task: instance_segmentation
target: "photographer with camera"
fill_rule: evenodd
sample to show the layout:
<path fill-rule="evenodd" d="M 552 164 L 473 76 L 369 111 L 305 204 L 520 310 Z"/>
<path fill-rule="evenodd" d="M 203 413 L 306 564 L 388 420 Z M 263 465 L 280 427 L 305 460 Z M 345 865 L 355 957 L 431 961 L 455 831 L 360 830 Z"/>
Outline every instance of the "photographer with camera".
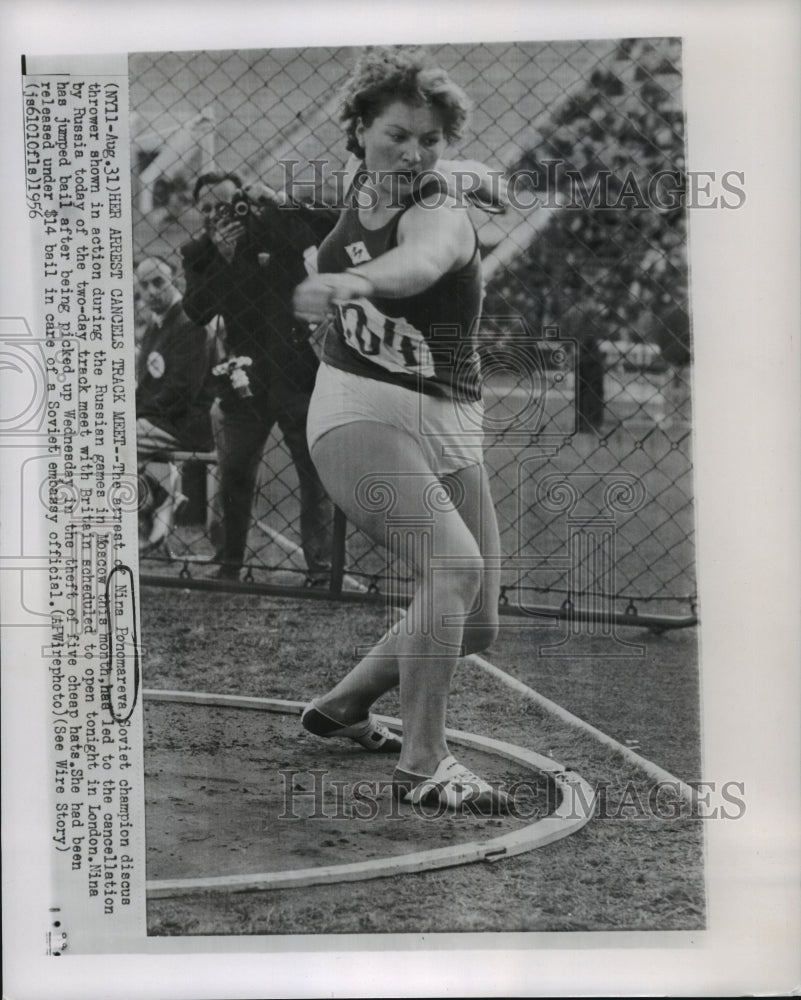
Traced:
<path fill-rule="evenodd" d="M 301 542 L 311 582 L 326 579 L 330 565 L 331 505 L 310 458 L 306 437 L 306 416 L 319 362 L 308 340 L 308 329 L 293 315 L 292 298 L 293 288 L 307 276 L 303 253 L 320 242 L 336 222 L 335 213 L 300 206 L 280 207 L 286 202 L 263 184 L 244 186 L 235 174 L 203 174 L 194 185 L 194 201 L 204 217 L 204 234 L 181 247 L 186 283 L 184 307 L 189 318 L 204 325 L 218 315 L 224 323 L 226 354 L 231 361 L 249 363 L 229 364 L 221 378 L 220 403 L 221 419 L 217 443 L 222 495 L 222 541 L 217 553 L 220 577 L 237 579 L 244 560 L 254 491 L 262 450 L 277 421 L 299 476 Z"/>

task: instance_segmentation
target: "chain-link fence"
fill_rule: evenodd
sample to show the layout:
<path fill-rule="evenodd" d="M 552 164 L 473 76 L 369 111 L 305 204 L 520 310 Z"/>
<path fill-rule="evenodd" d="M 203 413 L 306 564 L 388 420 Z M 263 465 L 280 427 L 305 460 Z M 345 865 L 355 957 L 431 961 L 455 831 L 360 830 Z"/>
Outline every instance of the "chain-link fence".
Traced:
<path fill-rule="evenodd" d="M 505 555 L 502 601 L 510 606 L 562 607 L 583 615 L 645 612 L 668 621 L 695 608 L 690 402 L 691 343 L 689 322 L 680 43 L 675 39 L 458 45 L 430 49 L 475 103 L 470 133 L 452 155 L 504 172 L 510 205 L 504 215 L 471 209 L 482 249 L 486 291 L 480 339 L 485 379 L 486 451 Z M 130 58 L 133 135 L 135 257 L 162 256 L 174 267 L 179 288 L 207 280 L 182 247 L 204 238 L 194 181 L 208 171 L 236 174 L 243 185 L 259 181 L 315 204 L 330 203 L 346 155 L 337 113 L 337 92 L 357 53 L 347 49 L 138 54 Z M 387 553 L 352 527 L 336 523 L 332 553 L 326 540 L 313 554 L 312 534 L 326 535 L 290 428 L 265 409 L 248 447 L 258 449 L 255 494 L 245 497 L 247 526 L 243 578 L 257 583 L 383 592 L 404 569 L 388 565 Z M 199 460 L 182 462 L 182 491 L 189 499 L 163 543 L 144 553 L 142 572 L 184 576 L 235 575 L 237 558 L 221 546 L 219 436 Z M 226 342 L 238 320 L 219 292 L 220 309 L 193 317 L 209 325 L 210 344 L 220 358 L 236 354 L 238 345 Z M 310 207 L 309 242 L 317 242 L 330 220 Z M 284 381 L 305 392 L 292 366 L 282 357 Z M 272 319 L 281 308 L 272 301 L 259 306 Z M 286 271 L 283 299 L 290 301 L 292 273 Z M 140 334 L 153 337 L 143 308 Z M 305 234 L 288 249 L 297 254 Z"/>

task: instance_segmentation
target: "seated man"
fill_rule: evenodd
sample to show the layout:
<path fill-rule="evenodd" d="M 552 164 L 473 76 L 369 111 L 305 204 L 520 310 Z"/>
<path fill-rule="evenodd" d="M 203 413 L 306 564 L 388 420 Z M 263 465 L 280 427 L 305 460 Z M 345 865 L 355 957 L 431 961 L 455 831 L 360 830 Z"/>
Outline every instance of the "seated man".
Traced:
<path fill-rule="evenodd" d="M 135 271 L 138 291 L 151 316 L 143 335 L 138 357 L 136 402 L 137 420 L 137 447 L 140 473 L 147 476 L 155 495 L 150 528 L 145 547 L 148 552 L 161 544 L 173 528 L 175 515 L 185 499 L 181 493 L 180 472 L 174 464 L 160 459 L 164 452 L 175 450 L 201 451 L 212 448 L 210 413 L 212 398 L 209 383 L 211 363 L 211 342 L 206 327 L 190 321 L 183 310 L 181 294 L 174 282 L 174 270 L 167 261 L 153 255 L 142 260 Z"/>

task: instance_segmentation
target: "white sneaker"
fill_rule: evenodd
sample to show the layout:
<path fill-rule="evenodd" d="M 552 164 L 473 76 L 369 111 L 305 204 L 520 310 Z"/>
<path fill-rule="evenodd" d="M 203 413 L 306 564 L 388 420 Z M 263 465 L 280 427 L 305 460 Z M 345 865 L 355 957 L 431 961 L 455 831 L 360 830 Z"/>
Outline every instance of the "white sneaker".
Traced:
<path fill-rule="evenodd" d="M 396 769 L 393 778 L 393 795 L 398 801 L 415 805 L 426 805 L 437 803 L 448 809 L 472 813 L 489 814 L 508 813 L 510 809 L 510 799 L 506 794 L 475 774 L 456 760 L 452 755 L 441 760 L 433 776 L 427 777 Z"/>

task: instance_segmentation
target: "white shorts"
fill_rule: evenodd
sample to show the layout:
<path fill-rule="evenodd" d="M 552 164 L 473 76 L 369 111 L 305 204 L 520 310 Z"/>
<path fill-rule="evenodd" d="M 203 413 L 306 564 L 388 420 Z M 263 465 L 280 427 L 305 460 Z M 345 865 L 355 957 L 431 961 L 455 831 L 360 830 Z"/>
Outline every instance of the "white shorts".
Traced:
<path fill-rule="evenodd" d="M 307 418 L 307 435 L 310 450 L 323 435 L 333 429 L 353 422 L 366 421 L 383 423 L 406 432 L 419 444 L 433 472 L 443 475 L 483 462 L 483 403 L 458 401 L 425 394 L 400 386 L 349 373 L 322 363 L 319 368 Z"/>

